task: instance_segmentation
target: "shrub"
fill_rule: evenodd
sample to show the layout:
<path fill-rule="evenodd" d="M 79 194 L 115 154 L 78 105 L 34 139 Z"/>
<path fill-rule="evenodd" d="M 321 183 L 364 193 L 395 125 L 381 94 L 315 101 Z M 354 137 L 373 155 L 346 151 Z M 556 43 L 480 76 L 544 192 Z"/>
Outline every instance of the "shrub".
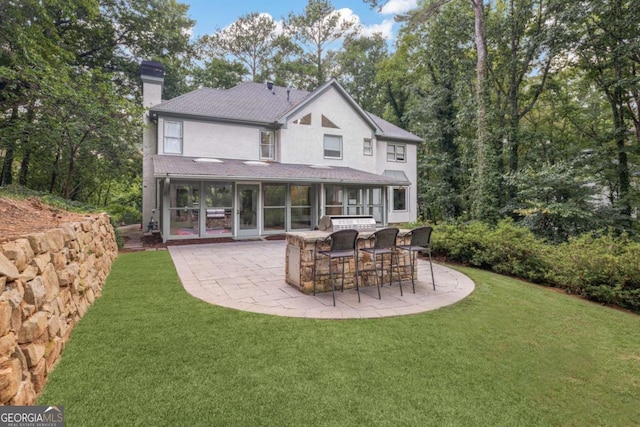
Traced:
<path fill-rule="evenodd" d="M 433 239 L 433 247 L 435 255 L 444 257 L 450 261 L 460 263 L 538 282 L 544 280 L 548 267 L 546 253 L 546 247 L 542 241 L 538 239 L 526 228 L 514 224 L 512 220 L 506 219 L 493 228 L 484 223 L 476 222 L 461 224 L 444 224 L 436 227 Z"/>
<path fill-rule="evenodd" d="M 565 243 L 557 245 L 550 244 L 538 238 L 527 228 L 514 224 L 512 220 L 506 218 L 494 227 L 479 222 L 463 223 L 446 223 L 435 226 L 432 242 L 433 254 L 451 261 L 558 287 L 601 303 L 612 304 L 640 312 L 640 244 L 632 240 L 626 235 L 618 236 L 613 233 L 588 233 L 572 239 Z"/>

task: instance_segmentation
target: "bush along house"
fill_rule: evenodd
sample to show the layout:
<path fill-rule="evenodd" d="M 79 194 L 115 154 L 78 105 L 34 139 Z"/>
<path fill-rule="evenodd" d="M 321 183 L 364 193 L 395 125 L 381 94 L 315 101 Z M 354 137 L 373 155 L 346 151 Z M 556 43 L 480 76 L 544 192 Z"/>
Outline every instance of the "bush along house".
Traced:
<path fill-rule="evenodd" d="M 163 64 L 145 60 L 141 65 L 145 127 L 143 139 L 143 220 L 146 228 L 158 230 L 165 240 L 229 237 L 237 239 L 262 237 L 292 231 L 313 230 L 323 215 L 371 215 L 379 226 L 416 220 L 417 204 L 417 147 L 422 141 L 419 137 L 363 110 L 334 78 L 311 92 L 261 83 L 246 82 L 229 89 L 202 88 L 167 101 L 161 100 L 164 72 Z"/>

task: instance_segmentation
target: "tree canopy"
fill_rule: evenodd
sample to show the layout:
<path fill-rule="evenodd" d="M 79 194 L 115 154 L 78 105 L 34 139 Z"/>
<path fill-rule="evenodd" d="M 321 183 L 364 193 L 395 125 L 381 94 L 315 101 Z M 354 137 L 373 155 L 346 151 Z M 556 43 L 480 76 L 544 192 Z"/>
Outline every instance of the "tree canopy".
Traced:
<path fill-rule="evenodd" d="M 365 36 L 356 22 L 344 18 L 328 0 L 308 0 L 304 10 L 277 19 L 255 10 L 247 13 L 228 26 L 196 39 L 190 33 L 195 22 L 188 17 L 188 6 L 174 0 L 61 0 L 54 2 L 27 0 L 0 2 L 0 186 L 15 182 L 70 198 L 101 204 L 138 202 L 135 188 L 141 174 L 139 144 L 141 138 L 139 62 L 144 59 L 161 61 L 167 70 L 163 96 L 168 99 L 202 86 L 229 88 L 245 80 L 264 81 L 311 90 L 335 76 L 362 107 L 424 138 L 418 154 L 418 192 L 421 217 L 430 221 L 479 219 L 494 222 L 506 216 L 525 224 L 541 236 L 559 241 L 582 231 L 605 227 L 636 233 L 640 196 L 638 189 L 640 142 L 640 2 L 628 0 L 566 2 L 561 0 L 427 0 L 399 19 L 401 28 L 393 44 L 379 35 Z M 375 8 L 386 1 L 364 0 Z"/>

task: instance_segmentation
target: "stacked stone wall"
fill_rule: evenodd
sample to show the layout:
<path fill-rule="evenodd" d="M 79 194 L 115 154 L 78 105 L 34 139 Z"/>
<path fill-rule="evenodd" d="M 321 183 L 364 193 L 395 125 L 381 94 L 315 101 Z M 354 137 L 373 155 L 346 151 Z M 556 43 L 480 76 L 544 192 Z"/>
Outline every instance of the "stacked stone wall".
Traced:
<path fill-rule="evenodd" d="M 107 214 L 102 214 L 77 223 L 72 223 L 41 233 L 32 234 L 0 244 L 0 405 L 33 405 L 49 374 L 58 360 L 74 326 L 84 315 L 88 308 L 101 293 L 105 280 L 118 253 L 114 230 Z"/>

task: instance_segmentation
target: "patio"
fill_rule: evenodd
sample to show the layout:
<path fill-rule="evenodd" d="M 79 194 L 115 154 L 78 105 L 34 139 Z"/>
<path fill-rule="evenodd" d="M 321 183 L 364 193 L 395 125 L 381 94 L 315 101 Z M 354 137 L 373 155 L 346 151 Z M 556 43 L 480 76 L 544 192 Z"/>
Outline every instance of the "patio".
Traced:
<path fill-rule="evenodd" d="M 183 286 L 188 293 L 209 303 L 240 310 L 282 316 L 312 318 L 342 319 L 351 318 L 374 318 L 414 314 L 450 305 L 468 296 L 476 286 L 467 276 L 444 266 L 433 264 L 437 290 L 432 289 L 429 263 L 419 258 L 417 265 L 419 279 L 416 283 L 416 294 L 412 293 L 410 282 L 403 282 L 404 296 L 400 296 L 398 285 L 382 287 L 382 300 L 378 299 L 376 286 L 361 288 L 361 300 L 359 304 L 356 289 L 348 289 L 343 292 L 336 292 L 336 307 L 333 307 L 331 292 L 320 293 L 315 296 L 302 293 L 285 282 L 285 241 L 246 241 L 242 242 L 169 246 L 168 248 Z"/>

